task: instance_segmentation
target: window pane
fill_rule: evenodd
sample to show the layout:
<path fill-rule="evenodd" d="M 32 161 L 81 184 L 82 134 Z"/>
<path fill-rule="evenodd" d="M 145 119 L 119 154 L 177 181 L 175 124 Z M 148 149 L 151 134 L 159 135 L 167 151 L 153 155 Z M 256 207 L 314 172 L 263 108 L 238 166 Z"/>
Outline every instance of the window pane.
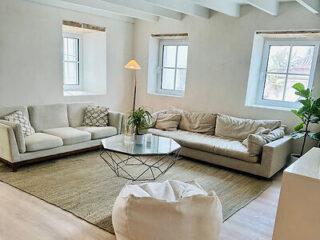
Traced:
<path fill-rule="evenodd" d="M 295 94 L 295 89 L 292 88 L 292 86 L 296 83 L 302 83 L 305 87 L 306 88 L 308 87 L 309 77 L 310 76 L 308 76 L 289 75 L 288 74 L 288 79 L 286 89 L 285 97 L 285 101 L 293 102 L 297 101 L 299 97 L 296 95 Z"/>
<path fill-rule="evenodd" d="M 178 46 L 178 52 L 177 67 L 180 68 L 187 68 L 187 62 L 188 50 L 188 46 Z"/>
<path fill-rule="evenodd" d="M 163 67 L 175 67 L 176 55 L 176 51 L 177 47 L 175 46 L 164 46 L 163 53 Z"/>
<path fill-rule="evenodd" d="M 64 38 L 64 60 L 67 61 L 78 61 L 78 39 L 72 38 Z"/>
<path fill-rule="evenodd" d="M 267 72 L 284 73 L 287 71 L 288 61 L 289 56 L 290 52 L 290 46 L 271 46 L 270 49 L 268 63 Z"/>
<path fill-rule="evenodd" d="M 164 67 L 162 77 L 162 84 L 161 88 L 164 89 L 170 90 L 174 90 L 174 84 L 175 70 L 173 69 L 165 69 Z"/>
<path fill-rule="evenodd" d="M 177 69 L 176 78 L 176 84 L 175 89 L 178 90 L 185 90 L 186 74 L 186 69 Z"/>
<path fill-rule="evenodd" d="M 283 96 L 284 89 L 286 76 L 285 74 L 267 74 L 264 91 L 263 98 L 269 100 L 282 100 Z"/>
<path fill-rule="evenodd" d="M 78 79 L 78 64 L 73 62 L 64 62 L 64 84 L 69 85 L 75 85 L 79 84 Z"/>
<path fill-rule="evenodd" d="M 291 55 L 289 72 L 291 73 L 304 74 L 310 74 L 313 57 L 314 50 L 314 46 L 294 46 L 293 48 L 292 46 L 292 51 Z"/>

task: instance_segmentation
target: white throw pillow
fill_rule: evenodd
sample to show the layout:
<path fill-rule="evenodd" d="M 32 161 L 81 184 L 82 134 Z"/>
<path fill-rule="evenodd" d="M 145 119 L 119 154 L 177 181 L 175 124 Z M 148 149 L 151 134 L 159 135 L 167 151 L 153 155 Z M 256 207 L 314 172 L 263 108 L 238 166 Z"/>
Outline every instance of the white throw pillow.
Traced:
<path fill-rule="evenodd" d="M 241 140 L 242 141 L 247 138 L 249 134 L 253 134 L 257 131 L 259 127 L 263 127 L 267 129 L 273 130 L 281 126 L 281 121 L 279 120 L 259 120 L 245 119 L 224 115 L 220 114 L 219 113 L 217 117 L 216 124 L 215 135 L 221 137 L 227 137 Z"/>
<path fill-rule="evenodd" d="M 208 193 L 201 188 L 201 186 L 194 182 L 186 183 L 172 180 L 161 183 L 146 183 L 138 185 L 128 185 L 124 187 L 116 200 L 113 209 L 112 220 L 117 240 L 192 240 L 197 239 L 218 240 L 222 221 L 222 207 L 217 195 L 213 192 Z"/>
<path fill-rule="evenodd" d="M 30 136 L 36 133 L 35 132 L 34 128 L 31 125 L 29 120 L 26 116 L 25 117 L 21 111 L 16 111 L 3 117 L 3 119 L 7 120 L 7 121 L 15 123 L 20 124 L 22 131 L 23 135 L 26 136 Z"/>
<path fill-rule="evenodd" d="M 276 140 L 281 138 L 285 135 L 285 131 L 284 127 L 280 127 L 272 131 L 269 130 L 271 129 L 260 129 L 254 134 L 250 134 L 247 139 L 246 139 L 242 142 L 248 149 L 250 156 L 257 156 L 261 154 L 264 145 L 268 143 Z"/>

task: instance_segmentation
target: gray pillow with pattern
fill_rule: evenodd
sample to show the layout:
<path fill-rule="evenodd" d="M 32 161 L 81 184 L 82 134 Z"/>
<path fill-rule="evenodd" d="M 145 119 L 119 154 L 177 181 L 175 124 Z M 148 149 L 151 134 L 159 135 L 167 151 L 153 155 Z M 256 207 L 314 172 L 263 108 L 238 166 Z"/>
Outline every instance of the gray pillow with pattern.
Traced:
<path fill-rule="evenodd" d="M 7 120 L 7 121 L 16 123 L 21 125 L 22 131 L 22 132 L 24 135 L 25 136 L 29 136 L 35 134 L 35 130 L 34 129 L 31 125 L 28 118 L 26 116 L 25 117 L 21 111 L 16 111 L 3 117 L 3 119 Z"/>
<path fill-rule="evenodd" d="M 84 117 L 82 125 L 83 126 L 87 126 L 104 127 L 108 125 L 108 109 L 107 107 L 97 106 L 89 106 L 85 108 Z"/>

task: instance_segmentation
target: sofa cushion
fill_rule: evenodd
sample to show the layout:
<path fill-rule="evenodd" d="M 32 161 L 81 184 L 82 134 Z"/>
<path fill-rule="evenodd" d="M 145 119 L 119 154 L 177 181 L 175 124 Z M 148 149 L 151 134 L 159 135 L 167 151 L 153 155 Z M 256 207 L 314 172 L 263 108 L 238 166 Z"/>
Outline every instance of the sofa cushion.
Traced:
<path fill-rule="evenodd" d="M 240 141 L 233 139 L 201 134 L 189 132 L 181 130 L 175 131 L 164 131 L 157 129 L 149 129 L 149 132 L 153 134 L 171 138 L 178 142 L 181 146 L 203 151 L 225 156 L 242 160 L 250 162 L 256 162 L 260 159 L 256 156 L 250 156 L 248 150 Z"/>
<path fill-rule="evenodd" d="M 5 120 L 14 123 L 19 124 L 21 127 L 22 132 L 24 136 L 29 136 L 34 134 L 35 132 L 34 128 L 30 125 L 29 119 L 25 116 L 24 116 L 22 112 L 18 110 L 10 114 L 3 117 L 4 119 Z"/>
<path fill-rule="evenodd" d="M 16 106 L 12 107 L 0 107 L 0 119 L 1 119 L 6 115 L 7 115 L 16 111 L 21 111 L 25 117 L 26 116 L 29 120 L 29 116 L 28 111 L 26 106 Z"/>
<path fill-rule="evenodd" d="M 42 150 L 54 148 L 58 147 L 63 146 L 63 142 L 61 138 L 51 135 L 43 133 L 36 133 L 33 135 L 25 137 L 26 148 L 27 152 L 39 151 Z"/>
<path fill-rule="evenodd" d="M 67 108 L 66 104 L 52 104 L 50 105 L 38 105 L 30 106 L 28 107 L 30 118 L 31 125 L 35 128 L 36 132 L 40 132 L 45 129 L 58 128 L 65 127 L 69 127 L 68 117 L 67 112 Z"/>
<path fill-rule="evenodd" d="M 264 145 L 268 143 L 276 140 L 280 138 L 284 137 L 285 134 L 284 127 L 280 127 L 272 131 L 265 131 L 259 132 L 259 131 L 254 134 L 250 134 L 247 139 L 244 140 L 243 143 L 248 149 L 249 154 L 252 156 L 256 156 L 261 154 Z"/>
<path fill-rule="evenodd" d="M 247 138 L 249 134 L 254 134 L 257 130 L 259 127 L 263 127 L 267 129 L 273 130 L 281 126 L 281 121 L 279 120 L 258 120 L 246 119 L 238 118 L 230 116 L 218 114 L 216 124 L 215 135 L 220 137 L 224 137 L 238 139 L 242 140 L 242 141 Z"/>
<path fill-rule="evenodd" d="M 82 126 L 87 126 L 104 127 L 108 125 L 108 109 L 107 107 L 99 106 L 87 106 L 85 110 L 84 115 Z"/>
<path fill-rule="evenodd" d="M 209 135 L 213 135 L 215 130 L 216 119 L 216 115 L 212 113 L 205 113 L 191 112 L 180 109 L 178 109 L 174 107 L 170 107 L 168 111 L 168 113 L 182 114 L 181 115 L 181 120 L 179 125 L 179 129 L 187 131 L 205 134 Z"/>
<path fill-rule="evenodd" d="M 74 128 L 69 127 L 65 127 L 63 128 L 59 128 L 49 129 L 43 130 L 43 132 L 54 136 L 60 137 L 63 141 L 63 145 L 70 145 L 78 143 L 85 142 L 91 140 L 91 134 L 88 132 L 79 130 Z"/>
<path fill-rule="evenodd" d="M 72 104 L 67 104 L 68 118 L 70 126 L 75 128 L 80 126 L 81 128 L 84 117 L 84 113 L 87 106 L 93 105 L 93 103 L 70 103 Z"/>
<path fill-rule="evenodd" d="M 76 129 L 83 131 L 89 132 L 91 135 L 91 139 L 95 140 L 96 139 L 100 139 L 112 136 L 117 135 L 117 129 L 114 127 L 109 126 L 105 127 L 92 127 L 82 126 L 84 127 L 79 127 Z"/>
<path fill-rule="evenodd" d="M 179 114 L 168 114 L 162 113 L 157 116 L 157 118 L 155 128 L 168 131 L 173 131 L 177 130 L 179 124 L 181 119 L 181 115 Z"/>

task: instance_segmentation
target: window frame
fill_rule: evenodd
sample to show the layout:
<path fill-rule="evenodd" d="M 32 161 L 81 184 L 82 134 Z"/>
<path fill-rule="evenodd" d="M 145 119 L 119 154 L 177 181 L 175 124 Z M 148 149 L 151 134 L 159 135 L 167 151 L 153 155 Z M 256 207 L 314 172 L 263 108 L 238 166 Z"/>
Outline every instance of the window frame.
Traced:
<path fill-rule="evenodd" d="M 83 86 L 83 42 L 82 35 L 80 34 L 78 34 L 63 32 L 63 36 L 62 40 L 63 44 L 62 51 L 63 79 L 63 87 L 65 91 L 76 90 L 81 90 Z M 78 84 L 64 84 L 64 61 L 65 63 L 64 56 L 64 38 L 73 38 L 78 40 Z"/>
<path fill-rule="evenodd" d="M 263 50 L 260 72 L 256 102 L 259 105 L 267 106 L 271 107 L 294 108 L 298 108 L 301 104 L 298 102 L 293 102 L 278 100 L 271 100 L 263 99 L 264 92 L 266 79 L 269 56 L 271 46 L 290 46 L 290 49 L 288 65 L 289 68 L 291 54 L 293 46 L 315 46 L 314 51 L 311 68 L 309 76 L 310 76 L 308 84 L 308 88 L 312 88 L 316 67 L 318 61 L 319 47 L 320 41 L 315 39 L 266 39 L 264 43 Z M 286 78 L 285 86 L 284 91 L 285 91 L 288 79 L 288 75 L 301 75 L 305 76 L 308 74 L 290 74 L 289 69 L 284 73 L 280 74 L 285 74 Z"/>
<path fill-rule="evenodd" d="M 184 96 L 185 89 L 183 90 L 176 90 L 162 89 L 162 80 L 163 70 L 164 68 L 168 68 L 170 67 L 163 67 L 163 60 L 164 46 L 188 46 L 187 63 L 187 64 L 186 68 L 178 68 L 177 65 L 178 60 L 177 62 L 178 51 L 176 51 L 176 56 L 175 67 L 173 68 L 174 67 L 170 68 L 176 70 L 175 71 L 174 86 L 175 88 L 176 79 L 176 75 L 177 69 L 185 69 L 186 71 L 186 80 L 187 82 L 188 63 L 189 47 L 188 43 L 188 39 L 161 39 L 159 42 L 159 51 L 158 70 L 156 88 L 157 93 L 167 95 L 180 96 Z"/>

